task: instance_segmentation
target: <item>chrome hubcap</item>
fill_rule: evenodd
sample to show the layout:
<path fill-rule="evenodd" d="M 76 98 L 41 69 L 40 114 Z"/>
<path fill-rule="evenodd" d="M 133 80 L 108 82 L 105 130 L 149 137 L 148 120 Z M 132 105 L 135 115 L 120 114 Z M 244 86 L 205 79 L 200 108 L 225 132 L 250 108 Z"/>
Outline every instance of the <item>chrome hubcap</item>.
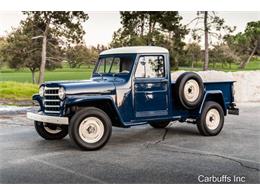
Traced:
<path fill-rule="evenodd" d="M 199 85 L 197 81 L 193 79 L 190 80 L 189 80 L 185 83 L 184 90 L 184 95 L 187 101 L 188 100 L 189 102 L 193 102 L 196 101 L 199 96 Z"/>
<path fill-rule="evenodd" d="M 80 124 L 79 129 L 79 133 L 80 137 L 84 142 L 91 143 L 95 143 L 99 141 L 102 137 L 104 134 L 104 126 L 101 120 L 95 117 L 86 117 Z"/>
<path fill-rule="evenodd" d="M 219 125 L 220 121 L 220 115 L 218 110 L 214 108 L 213 108 L 209 110 L 206 115 L 206 123 L 207 127 L 211 130 L 215 130 Z"/>

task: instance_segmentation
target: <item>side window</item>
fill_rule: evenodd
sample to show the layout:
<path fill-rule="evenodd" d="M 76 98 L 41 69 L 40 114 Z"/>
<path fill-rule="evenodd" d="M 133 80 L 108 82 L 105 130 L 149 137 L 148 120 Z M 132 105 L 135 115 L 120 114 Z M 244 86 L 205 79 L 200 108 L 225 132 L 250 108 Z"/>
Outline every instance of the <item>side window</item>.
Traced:
<path fill-rule="evenodd" d="M 156 56 L 141 56 L 139 59 L 136 70 L 135 75 L 136 78 L 161 78 L 165 76 L 165 64 L 164 57 L 160 55 Z"/>

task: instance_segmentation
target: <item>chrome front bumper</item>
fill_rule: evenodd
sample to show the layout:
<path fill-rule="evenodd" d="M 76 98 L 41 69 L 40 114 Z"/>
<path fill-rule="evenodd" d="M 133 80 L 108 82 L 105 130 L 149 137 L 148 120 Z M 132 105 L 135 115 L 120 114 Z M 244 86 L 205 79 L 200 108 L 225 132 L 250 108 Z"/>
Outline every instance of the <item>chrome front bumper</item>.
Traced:
<path fill-rule="evenodd" d="M 69 124 L 69 120 L 68 117 L 61 117 L 51 116 L 45 115 L 45 114 L 41 112 L 37 113 L 27 112 L 27 118 L 32 120 L 41 122 L 50 123 L 54 124 L 67 125 Z"/>

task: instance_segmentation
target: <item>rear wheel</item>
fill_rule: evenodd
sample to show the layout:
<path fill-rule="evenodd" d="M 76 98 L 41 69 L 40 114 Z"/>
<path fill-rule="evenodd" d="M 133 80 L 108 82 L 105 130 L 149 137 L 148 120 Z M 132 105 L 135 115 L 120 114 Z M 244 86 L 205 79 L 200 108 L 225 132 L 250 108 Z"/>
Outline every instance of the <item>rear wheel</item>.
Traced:
<path fill-rule="evenodd" d="M 214 136 L 219 134 L 223 127 L 224 123 L 224 113 L 222 108 L 218 103 L 211 101 L 207 101 L 209 102 L 206 102 L 203 108 L 202 113 L 200 117 L 197 121 L 197 126 L 199 131 L 202 135 L 209 136 Z"/>
<path fill-rule="evenodd" d="M 77 112 L 72 118 L 70 122 L 69 129 L 69 135 L 72 141 L 79 147 L 84 150 L 95 150 L 100 148 L 104 146 L 110 138 L 112 130 L 112 124 L 110 119 L 105 112 L 97 108 L 91 107 L 87 108 L 85 108 Z"/>
<path fill-rule="evenodd" d="M 164 128 L 168 126 L 170 122 L 168 121 L 161 121 L 157 122 L 149 122 L 150 125 L 154 128 Z"/>
<path fill-rule="evenodd" d="M 68 133 L 68 126 L 64 125 L 60 126 L 55 124 L 45 123 L 36 121 L 34 122 L 35 128 L 36 130 L 39 135 L 43 138 L 47 140 L 56 140 L 64 138 Z"/>

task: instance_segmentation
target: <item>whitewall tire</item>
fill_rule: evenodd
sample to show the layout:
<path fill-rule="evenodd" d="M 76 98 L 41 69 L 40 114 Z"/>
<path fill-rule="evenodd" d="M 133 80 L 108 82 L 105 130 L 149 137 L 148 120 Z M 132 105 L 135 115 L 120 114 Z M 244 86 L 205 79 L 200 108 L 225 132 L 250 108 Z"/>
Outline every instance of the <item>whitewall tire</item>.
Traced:
<path fill-rule="evenodd" d="M 204 85 L 202 80 L 200 76 L 197 74 L 193 72 L 187 72 L 180 75 L 175 84 L 174 89 L 174 94 L 176 101 L 176 105 L 180 105 L 189 110 L 195 109 L 199 106 L 202 101 L 204 92 Z"/>
<path fill-rule="evenodd" d="M 209 101 L 207 102 L 206 102 L 204 106 L 200 117 L 197 121 L 197 126 L 199 131 L 202 135 L 209 136 L 213 136 L 218 135 L 221 131 L 223 127 L 224 123 L 224 113 L 223 109 L 220 104 L 216 103 L 218 102 Z"/>
<path fill-rule="evenodd" d="M 35 121 L 34 124 L 36 130 L 39 135 L 43 138 L 47 140 L 56 140 L 61 139 L 67 136 L 68 132 L 68 126 L 66 125 L 59 125 L 46 123 Z"/>
<path fill-rule="evenodd" d="M 110 138 L 112 130 L 112 124 L 110 119 L 107 114 L 103 111 L 97 108 L 93 107 L 87 107 L 75 113 L 70 122 L 69 129 L 69 135 L 72 141 L 80 148 L 84 150 L 96 150 L 104 146 Z"/>

